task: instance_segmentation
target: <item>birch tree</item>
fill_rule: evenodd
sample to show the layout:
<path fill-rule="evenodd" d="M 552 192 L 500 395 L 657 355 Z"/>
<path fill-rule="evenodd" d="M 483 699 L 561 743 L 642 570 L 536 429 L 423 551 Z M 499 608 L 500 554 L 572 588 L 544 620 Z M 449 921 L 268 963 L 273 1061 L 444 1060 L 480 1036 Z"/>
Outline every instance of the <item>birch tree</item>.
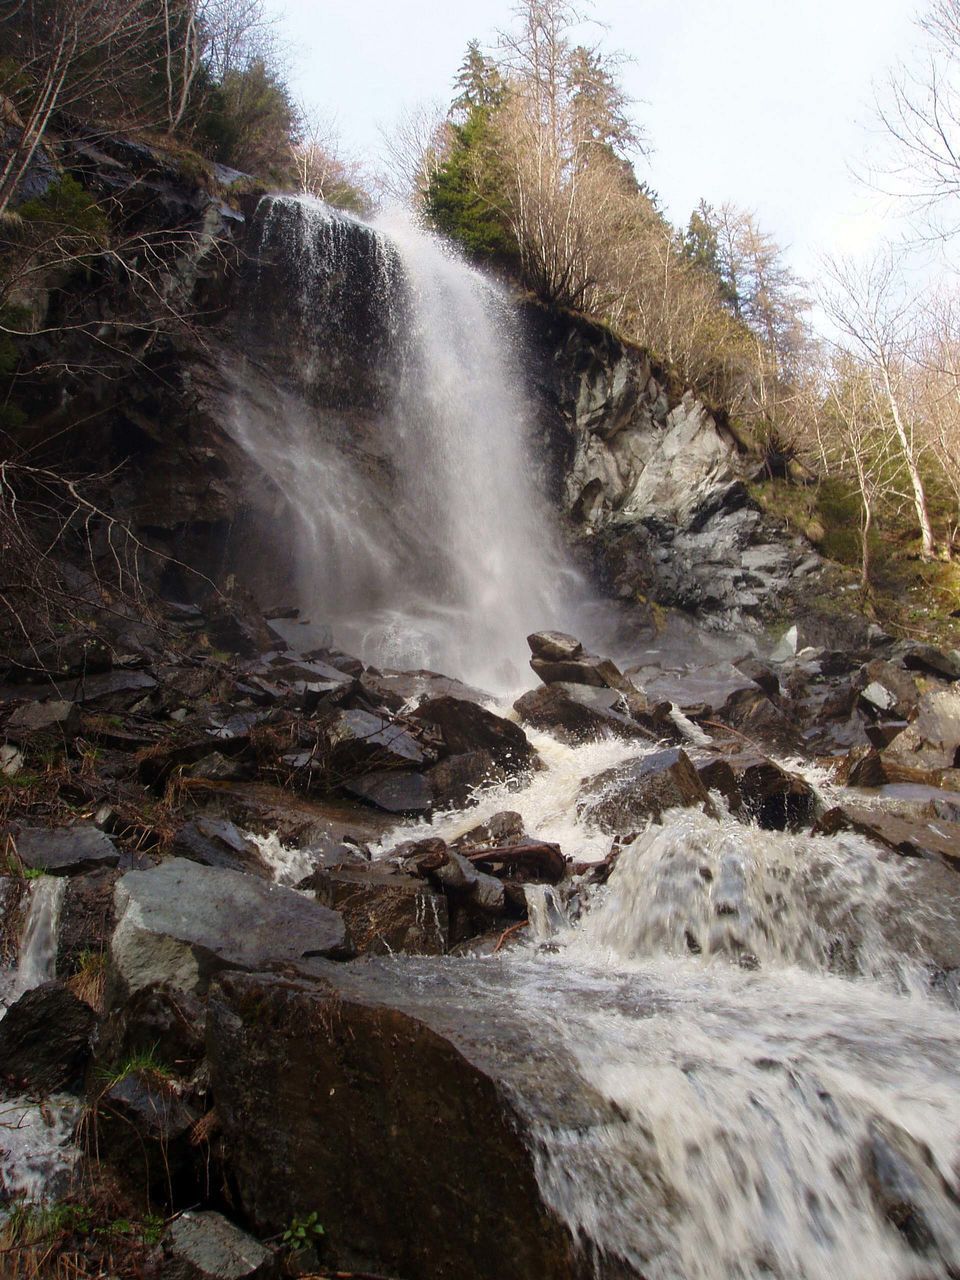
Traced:
<path fill-rule="evenodd" d="M 901 450 L 921 539 L 922 558 L 933 559 L 935 546 L 926 490 L 920 467 L 925 441 L 911 410 L 909 354 L 917 339 L 915 302 L 902 292 L 893 251 L 885 251 L 861 268 L 848 259 L 828 263 L 829 284 L 820 301 L 839 331 L 867 362 L 888 410 L 890 425 Z"/>

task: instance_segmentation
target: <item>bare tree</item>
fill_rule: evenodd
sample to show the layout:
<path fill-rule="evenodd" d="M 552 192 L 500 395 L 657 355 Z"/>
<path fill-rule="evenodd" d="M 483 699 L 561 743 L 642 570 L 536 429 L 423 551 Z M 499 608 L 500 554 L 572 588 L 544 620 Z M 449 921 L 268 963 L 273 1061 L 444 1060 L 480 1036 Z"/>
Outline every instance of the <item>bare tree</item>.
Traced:
<path fill-rule="evenodd" d="M 930 219 L 955 208 L 960 191 L 960 0 L 933 0 L 918 22 L 926 41 L 923 56 L 915 68 L 902 65 L 889 75 L 884 93 L 878 96 L 876 111 L 892 145 L 893 154 L 882 185 L 896 195 L 905 197 Z M 933 222 L 936 234 L 949 234 L 958 228 L 957 211 L 946 226 Z"/>
<path fill-rule="evenodd" d="M 880 506 L 892 500 L 905 498 L 898 487 L 904 471 L 903 454 L 888 426 L 884 405 L 870 367 L 847 352 L 838 352 L 833 359 L 829 374 L 827 400 L 813 413 L 823 468 L 826 473 L 848 475 L 855 485 L 860 507 L 861 582 L 865 589 L 872 584 L 872 537 Z"/>
<path fill-rule="evenodd" d="M 6 211 L 54 116 L 82 104 L 96 106 L 105 95 L 112 95 L 155 65 L 154 20 L 141 0 L 73 0 L 68 4 L 45 5 L 41 0 L 22 0 L 0 16 L 0 52 L 9 54 L 5 72 L 0 73 L 0 95 L 11 103 L 8 123 L 12 136 L 0 169 L 0 218 Z"/>
<path fill-rule="evenodd" d="M 221 84 L 230 73 L 241 71 L 251 62 L 258 59 L 275 68 L 283 66 L 287 56 L 287 50 L 280 37 L 279 16 L 269 10 L 265 0 L 199 0 L 199 21 L 203 36 L 203 60 L 213 81 Z"/>
<path fill-rule="evenodd" d="M 862 268 L 848 260 L 827 262 L 830 285 L 822 292 L 821 303 L 838 329 L 867 362 L 886 404 L 892 429 L 899 444 L 910 483 L 914 508 L 921 535 L 921 554 L 926 560 L 934 557 L 935 547 L 926 491 L 920 468 L 925 442 L 911 411 L 909 355 L 917 340 L 915 302 L 903 292 L 893 252 L 887 249 Z"/>
<path fill-rule="evenodd" d="M 380 129 L 383 146 L 380 168 L 377 178 L 379 188 L 388 199 L 416 208 L 421 207 L 432 179 L 449 154 L 451 125 L 443 108 L 437 100 L 424 100 L 402 108 L 393 127 Z"/>
<path fill-rule="evenodd" d="M 335 125 L 309 109 L 300 107 L 300 138 L 289 147 L 298 186 L 301 192 L 327 202 L 352 208 L 358 212 L 370 203 L 366 193 L 367 179 L 361 163 L 344 156 L 341 143 Z"/>

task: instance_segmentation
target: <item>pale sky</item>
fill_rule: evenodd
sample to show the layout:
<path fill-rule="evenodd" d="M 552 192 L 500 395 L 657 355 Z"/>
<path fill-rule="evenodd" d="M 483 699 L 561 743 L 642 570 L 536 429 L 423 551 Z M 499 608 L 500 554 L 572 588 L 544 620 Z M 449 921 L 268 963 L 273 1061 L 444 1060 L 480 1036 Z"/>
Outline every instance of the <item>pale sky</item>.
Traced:
<path fill-rule="evenodd" d="M 760 221 L 788 250 L 795 271 L 811 278 L 821 254 L 868 250 L 882 234 L 885 202 L 860 185 L 849 170 L 874 154 L 881 142 L 871 112 L 874 88 L 890 67 L 916 47 L 915 0 L 596 0 L 592 14 L 606 26 L 605 46 L 622 50 L 634 60 L 622 74 L 655 152 L 637 170 L 658 191 L 669 218 L 683 224 L 702 195 L 715 205 L 729 200 L 755 211 Z M 432 97 L 449 102 L 452 82 L 469 38 L 492 44 L 496 29 L 509 23 L 511 0 L 437 0 L 429 6 L 400 0 L 275 0 L 294 50 L 293 87 L 298 97 L 334 116 L 347 151 L 371 158 L 380 147 L 378 124 L 390 125 L 403 105 Z"/>

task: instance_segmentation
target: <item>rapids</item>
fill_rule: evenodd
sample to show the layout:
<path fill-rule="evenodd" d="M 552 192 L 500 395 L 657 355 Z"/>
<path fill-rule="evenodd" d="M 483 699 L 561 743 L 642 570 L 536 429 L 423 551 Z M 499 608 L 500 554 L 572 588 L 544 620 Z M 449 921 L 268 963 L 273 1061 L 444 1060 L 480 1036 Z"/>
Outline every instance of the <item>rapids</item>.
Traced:
<path fill-rule="evenodd" d="M 621 1262 L 651 1280 L 911 1280 L 952 1276 L 960 1262 L 960 1208 L 956 1193 L 960 1113 L 955 1067 L 960 1051 L 960 1016 L 932 988 L 923 955 L 925 926 L 936 927 L 936 912 L 917 903 L 909 860 L 883 857 L 860 837 L 781 833 L 675 810 L 624 849 L 607 887 L 580 886 L 565 900 L 553 889 L 529 889 L 531 924 L 527 944 L 485 960 L 448 960 L 443 998 L 509 1013 L 528 1027 L 547 1055 L 561 1053 L 575 1063 L 586 1104 L 594 1097 L 596 1122 L 569 1132 L 539 1121 L 535 1166 L 542 1193 L 593 1258 L 600 1276 L 618 1276 Z M 611 842 L 577 812 L 578 782 L 637 752 L 635 744 L 603 742 L 575 748 L 532 734 L 548 767 L 518 790 L 502 785 L 483 792 L 476 808 L 397 828 L 383 843 L 435 834 L 453 839 L 501 808 L 521 812 L 528 830 L 557 841 L 576 860 L 601 857 Z M 417 962 L 410 979 L 430 985 L 426 962 Z"/>

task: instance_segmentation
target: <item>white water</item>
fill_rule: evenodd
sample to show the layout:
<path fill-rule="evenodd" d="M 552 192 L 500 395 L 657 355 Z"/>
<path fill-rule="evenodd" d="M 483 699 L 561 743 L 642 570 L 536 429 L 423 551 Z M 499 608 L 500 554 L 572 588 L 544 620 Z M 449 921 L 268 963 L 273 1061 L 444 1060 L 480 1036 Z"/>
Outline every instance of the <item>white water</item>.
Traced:
<path fill-rule="evenodd" d="M 510 307 L 495 287 L 439 241 L 398 216 L 369 226 L 309 198 L 275 197 L 264 207 L 263 244 L 280 248 L 297 263 L 300 297 L 291 303 L 305 343 L 293 353 L 292 390 L 266 385 L 253 370 L 233 366 L 228 373 L 237 389 L 231 414 L 234 437 L 283 490 L 297 524 L 301 602 L 315 622 L 332 623 L 337 643 L 382 666 L 436 668 L 491 689 L 515 688 L 527 666 L 526 634 L 571 618 L 572 600 L 585 589 L 565 563 L 528 454 L 529 414 L 521 393 Z M 354 416 L 321 405 L 347 359 L 360 360 L 371 383 L 385 382 L 383 406 L 366 409 L 361 432 Z M 342 311 L 356 294 L 377 311 L 376 348 L 334 356 L 332 324 L 371 323 L 369 315 L 344 319 Z"/>
<path fill-rule="evenodd" d="M 27 991 L 53 978 L 55 974 L 59 919 L 67 883 L 65 878 L 45 875 L 27 882 L 27 905 L 18 945 L 18 959 L 16 969 L 4 976 L 6 980 L 4 995 L 7 1005 Z"/>
<path fill-rule="evenodd" d="M 54 1200 L 66 1192 L 80 1153 L 71 1140 L 81 1107 L 75 1098 L 54 1096 L 39 1104 L 27 1098 L 16 1097 L 0 1102 L 0 1185 L 9 1197 L 19 1196 L 28 1201 Z M 42 876 L 27 883 L 27 904 L 18 944 L 17 964 L 13 969 L 0 973 L 1 1018 L 7 1007 L 28 991 L 55 977 L 59 921 L 67 883 L 64 877 Z"/>
<path fill-rule="evenodd" d="M 960 1015 L 932 993 L 926 963 L 939 932 L 956 923 L 932 896 L 922 863 L 885 855 L 856 835 L 828 837 L 770 832 L 690 811 L 674 811 L 625 848 L 607 887 L 577 891 L 573 925 L 556 890 L 529 888 L 530 923 L 526 948 L 461 968 L 465 1005 L 515 1017 L 530 1029 L 547 1065 L 554 1056 L 573 1062 L 585 1098 L 597 1097 L 596 1123 L 570 1131 L 537 1119 L 536 1167 L 542 1193 L 594 1259 L 599 1275 L 620 1274 L 618 1258 L 649 1280 L 926 1280 L 949 1277 L 960 1264 L 960 1210 L 956 1196 L 960 1153 Z M 521 812 L 528 833 L 557 841 L 575 861 L 601 858 L 612 842 L 576 811 L 580 781 L 638 753 L 637 745 L 611 741 L 571 748 L 535 732 L 532 736 L 548 767 L 521 788 L 490 787 L 473 809 L 398 828 L 383 845 L 433 832 L 451 840 L 502 808 Z"/>

